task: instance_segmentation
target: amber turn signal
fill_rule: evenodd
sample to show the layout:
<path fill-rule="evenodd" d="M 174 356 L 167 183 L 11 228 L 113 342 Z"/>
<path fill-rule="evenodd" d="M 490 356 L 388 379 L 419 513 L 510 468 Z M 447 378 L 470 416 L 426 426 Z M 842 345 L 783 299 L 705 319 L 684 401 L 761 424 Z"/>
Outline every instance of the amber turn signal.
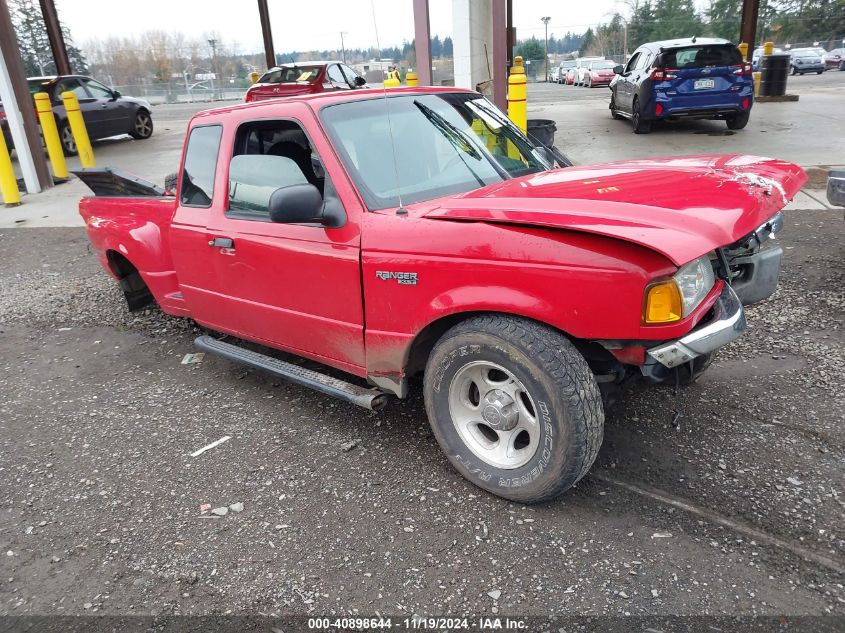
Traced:
<path fill-rule="evenodd" d="M 680 291 L 674 279 L 657 282 L 649 286 L 646 291 L 646 296 L 643 314 L 643 323 L 648 324 L 668 323 L 680 320 L 683 314 L 683 303 Z"/>

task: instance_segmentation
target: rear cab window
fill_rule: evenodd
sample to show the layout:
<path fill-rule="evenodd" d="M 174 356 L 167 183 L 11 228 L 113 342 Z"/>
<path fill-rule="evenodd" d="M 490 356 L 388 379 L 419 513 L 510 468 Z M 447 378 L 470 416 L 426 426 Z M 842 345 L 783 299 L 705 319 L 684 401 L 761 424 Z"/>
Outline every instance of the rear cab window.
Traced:
<path fill-rule="evenodd" d="M 299 83 L 308 84 L 316 82 L 322 68 L 322 66 L 306 65 L 298 65 L 294 66 L 274 69 L 267 72 L 259 78 L 258 83 L 285 84 L 294 84 Z"/>
<path fill-rule="evenodd" d="M 222 125 L 208 125 L 195 127 L 191 130 L 187 145 L 181 179 L 180 192 L 180 201 L 183 206 L 200 207 L 211 207 L 214 191 L 214 182 L 222 132 Z"/>
<path fill-rule="evenodd" d="M 666 50 L 659 56 L 659 65 L 665 68 L 679 69 L 712 67 L 717 66 L 737 66 L 743 63 L 742 57 L 739 51 L 735 46 L 727 44 L 717 44 L 715 45 L 694 45 Z"/>

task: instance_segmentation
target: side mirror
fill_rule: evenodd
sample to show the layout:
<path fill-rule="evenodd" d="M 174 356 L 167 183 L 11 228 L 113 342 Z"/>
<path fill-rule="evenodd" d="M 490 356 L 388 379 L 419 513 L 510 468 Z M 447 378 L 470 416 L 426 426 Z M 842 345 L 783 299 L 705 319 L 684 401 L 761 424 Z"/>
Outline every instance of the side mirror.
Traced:
<path fill-rule="evenodd" d="M 122 96 L 120 92 L 116 90 L 112 90 L 112 99 L 115 100 L 121 97 Z"/>
<path fill-rule="evenodd" d="M 613 71 L 615 74 L 620 75 L 623 73 L 624 69 L 622 65 L 618 65 L 614 66 Z"/>
<path fill-rule="evenodd" d="M 366 85 L 367 83 L 365 78 L 360 76 L 356 76 L 354 82 L 356 87 L 362 87 Z"/>
<path fill-rule="evenodd" d="M 315 223 L 324 224 L 323 213 L 324 201 L 318 189 L 313 184 L 296 184 L 276 189 L 270 196 L 268 207 L 271 221 L 279 223 Z"/>

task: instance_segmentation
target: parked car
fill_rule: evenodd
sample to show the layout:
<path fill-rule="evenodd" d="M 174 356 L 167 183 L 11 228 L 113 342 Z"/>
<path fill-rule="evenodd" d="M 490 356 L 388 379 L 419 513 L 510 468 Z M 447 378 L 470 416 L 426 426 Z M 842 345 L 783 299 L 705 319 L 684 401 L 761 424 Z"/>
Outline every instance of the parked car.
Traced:
<path fill-rule="evenodd" d="M 119 280 L 132 311 L 156 301 L 165 313 L 190 319 L 234 339 L 199 336 L 197 347 L 371 409 L 383 407 L 389 395 L 407 397 L 412 376 L 421 376 L 425 406 L 434 434 L 454 468 L 479 487 L 517 502 L 538 502 L 558 496 L 587 473 L 602 443 L 605 398 L 637 375 L 654 382 L 691 379 L 706 368 L 717 350 L 741 335 L 746 327 L 743 304 L 765 299 L 776 290 L 782 250 L 771 238 L 784 224 L 779 211 L 807 180 L 802 168 L 784 161 L 750 156 L 702 156 L 654 158 L 558 170 L 491 101 L 468 89 L 397 87 L 387 101 L 382 90 L 350 91 L 305 96 L 199 113 L 189 123 L 180 176 L 173 197 L 150 185 L 148 196 L 117 197 L 101 184 L 120 175 L 106 169 L 76 172 L 104 197 L 84 198 L 79 205 L 93 248 L 103 267 Z M 367 380 L 372 389 L 275 357 L 272 350 L 283 350 Z M 126 177 L 136 191 L 140 180 Z"/>
<path fill-rule="evenodd" d="M 576 68 L 573 66 L 567 70 L 565 80 L 565 85 L 574 85 L 577 72 Z"/>
<path fill-rule="evenodd" d="M 153 134 L 152 106 L 146 100 L 124 96 L 118 91 L 108 87 L 90 77 L 78 75 L 70 76 L 51 76 L 27 78 L 30 94 L 46 92 L 50 97 L 64 155 L 73 155 L 77 153 L 76 144 L 68 123 L 66 113 L 60 94 L 66 91 L 74 92 L 77 96 L 89 138 L 95 140 L 126 134 L 136 139 L 147 139 Z M 9 148 L 13 148 L 13 141 L 3 107 L 0 103 L 0 125 Z"/>
<path fill-rule="evenodd" d="M 561 62 L 559 66 L 558 79 L 558 83 L 563 84 L 567 84 L 567 76 L 569 71 L 575 67 L 575 60 L 566 60 Z"/>
<path fill-rule="evenodd" d="M 356 89 L 367 87 L 366 80 L 347 65 L 338 61 L 316 61 L 312 62 L 283 64 L 267 71 L 246 91 L 245 100 L 248 102 L 274 98 L 331 91 Z"/>
<path fill-rule="evenodd" d="M 548 82 L 553 83 L 559 83 L 560 70 L 560 66 L 553 66 L 549 72 Z"/>
<path fill-rule="evenodd" d="M 584 77 L 584 85 L 589 88 L 600 86 L 608 86 L 615 76 L 614 69 L 616 65 L 615 62 L 608 60 L 597 61 L 589 62 Z"/>
<path fill-rule="evenodd" d="M 825 69 L 825 63 L 822 58 L 815 49 L 794 49 L 790 51 L 790 66 L 792 75 L 811 73 L 822 74 Z"/>
<path fill-rule="evenodd" d="M 826 54 L 825 61 L 826 69 L 830 70 L 831 69 L 845 70 L 845 48 L 838 48 L 832 50 Z"/>
<path fill-rule="evenodd" d="M 597 61 L 604 61 L 604 58 L 599 56 L 593 56 L 591 57 L 583 57 L 575 59 L 575 68 L 574 85 L 579 86 L 584 85 L 585 75 L 587 71 L 587 67 L 590 62 Z"/>
<path fill-rule="evenodd" d="M 753 51 L 752 58 L 752 71 L 759 71 L 759 66 L 760 58 L 762 57 L 764 49 L 762 47 L 758 47 Z M 772 53 L 782 53 L 785 51 L 783 49 L 778 47 L 774 47 Z"/>
<path fill-rule="evenodd" d="M 653 121 L 689 118 L 724 120 L 730 130 L 739 130 L 747 125 L 753 103 L 753 81 L 751 63 L 744 62 L 738 47 L 725 39 L 693 38 L 647 43 L 638 48 L 625 67 L 618 66 L 614 69 L 617 74 L 611 82 L 610 110 L 613 117 L 618 119 L 625 118 L 632 120 L 634 132 L 640 134 L 649 132 Z"/>

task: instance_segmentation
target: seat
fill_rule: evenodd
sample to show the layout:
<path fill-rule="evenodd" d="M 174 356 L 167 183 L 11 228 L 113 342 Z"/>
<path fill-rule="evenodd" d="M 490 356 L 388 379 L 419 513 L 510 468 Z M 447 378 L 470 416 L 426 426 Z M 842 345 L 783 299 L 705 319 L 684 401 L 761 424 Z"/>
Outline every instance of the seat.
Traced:
<path fill-rule="evenodd" d="M 293 141 L 285 140 L 276 143 L 269 148 L 266 155 L 280 156 L 288 158 L 295 162 L 309 183 L 313 184 L 317 184 L 318 178 L 314 170 L 311 158 L 311 152 L 300 144 Z"/>

